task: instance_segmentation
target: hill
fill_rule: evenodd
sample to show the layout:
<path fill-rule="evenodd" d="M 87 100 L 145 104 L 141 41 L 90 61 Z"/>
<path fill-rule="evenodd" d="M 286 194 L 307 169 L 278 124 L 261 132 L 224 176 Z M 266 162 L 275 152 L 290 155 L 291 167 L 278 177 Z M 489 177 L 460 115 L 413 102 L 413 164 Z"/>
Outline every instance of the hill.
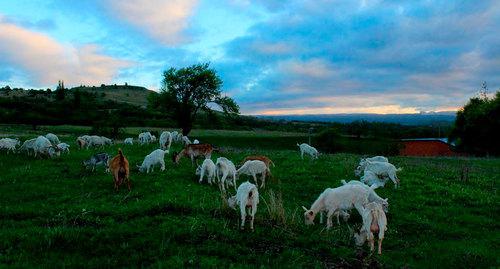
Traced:
<path fill-rule="evenodd" d="M 113 100 L 111 101 L 126 103 L 142 107 L 147 107 L 147 97 L 152 93 L 157 93 L 146 88 L 141 86 L 121 85 L 106 85 L 102 84 L 102 85 L 98 87 L 92 86 L 82 86 L 71 88 L 70 91 L 77 91 L 75 90 L 83 91 L 100 94 L 100 98 L 101 97 L 106 100 Z"/>

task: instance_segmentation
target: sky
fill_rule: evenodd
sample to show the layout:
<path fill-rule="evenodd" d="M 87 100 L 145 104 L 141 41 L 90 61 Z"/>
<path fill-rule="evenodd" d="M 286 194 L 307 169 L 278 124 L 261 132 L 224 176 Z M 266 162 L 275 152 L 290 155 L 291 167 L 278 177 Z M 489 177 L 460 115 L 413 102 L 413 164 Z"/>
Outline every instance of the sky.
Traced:
<path fill-rule="evenodd" d="M 313 0 L 309 1 L 259 0 L 93 0 L 79 1 L 52 0 L 0 0 L 0 87 L 55 88 L 58 80 L 64 80 L 66 86 L 116 84 L 140 85 L 157 91 L 161 88 L 162 72 L 171 67 L 178 68 L 209 61 L 223 81 L 222 91 L 237 101 L 243 114 L 263 114 L 268 115 L 291 114 L 368 113 L 415 113 L 433 111 L 454 111 L 464 105 L 471 96 L 476 96 L 484 80 L 492 93 L 500 88 L 500 1 L 448 0 Z"/>

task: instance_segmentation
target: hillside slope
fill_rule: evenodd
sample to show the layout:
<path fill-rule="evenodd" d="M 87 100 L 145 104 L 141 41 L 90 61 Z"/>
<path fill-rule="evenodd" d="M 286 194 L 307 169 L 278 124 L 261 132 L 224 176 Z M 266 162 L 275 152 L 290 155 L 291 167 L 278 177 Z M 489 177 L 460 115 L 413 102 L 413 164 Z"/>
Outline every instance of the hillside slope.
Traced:
<path fill-rule="evenodd" d="M 157 93 L 144 87 L 125 85 L 114 85 L 102 85 L 99 87 L 93 87 L 81 86 L 72 88 L 69 90 L 73 91 L 77 90 L 90 92 L 94 92 L 101 95 L 105 100 L 109 100 L 126 103 L 143 107 L 147 107 L 147 97 L 152 93 Z"/>

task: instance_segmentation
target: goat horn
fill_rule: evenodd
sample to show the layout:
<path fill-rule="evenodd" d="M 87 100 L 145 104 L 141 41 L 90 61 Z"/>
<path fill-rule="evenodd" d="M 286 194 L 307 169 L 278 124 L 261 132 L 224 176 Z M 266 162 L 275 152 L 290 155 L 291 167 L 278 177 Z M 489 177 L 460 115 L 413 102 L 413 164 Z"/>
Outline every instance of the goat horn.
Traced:
<path fill-rule="evenodd" d="M 301 207 L 306 211 L 308 211 L 308 209 L 304 206 Z"/>

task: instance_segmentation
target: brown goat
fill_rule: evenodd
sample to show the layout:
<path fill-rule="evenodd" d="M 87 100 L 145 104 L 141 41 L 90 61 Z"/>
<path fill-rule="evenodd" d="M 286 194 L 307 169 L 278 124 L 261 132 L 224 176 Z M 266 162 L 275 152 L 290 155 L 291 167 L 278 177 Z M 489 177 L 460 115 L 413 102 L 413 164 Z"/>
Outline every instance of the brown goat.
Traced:
<path fill-rule="evenodd" d="M 114 178 L 114 186 L 115 190 L 118 190 L 120 185 L 122 184 L 124 180 L 126 180 L 129 191 L 131 190 L 131 186 L 129 176 L 129 163 L 125 156 L 123 154 L 121 149 L 118 150 L 118 155 L 115 156 L 110 162 L 109 166 Z"/>
<path fill-rule="evenodd" d="M 189 157 L 191 160 L 193 165 L 194 163 L 195 158 L 199 157 L 203 157 L 207 159 L 211 157 L 211 154 L 214 149 L 212 145 L 208 144 L 189 144 L 185 146 L 185 148 L 178 153 L 174 152 L 172 156 L 173 160 L 174 163 L 178 164 L 180 159 L 183 157 Z"/>
<path fill-rule="evenodd" d="M 243 164 L 247 161 L 254 160 L 259 160 L 265 163 L 268 169 L 270 168 L 270 164 L 272 164 L 274 168 L 274 166 L 275 166 L 271 159 L 266 156 L 262 155 L 256 155 L 254 156 L 248 156 L 243 160 L 242 164 Z"/>
<path fill-rule="evenodd" d="M 272 164 L 274 168 L 274 166 L 275 166 L 271 159 L 266 156 L 262 155 L 254 155 L 252 156 L 248 156 L 243 160 L 242 164 L 243 164 L 248 161 L 253 160 L 258 160 L 264 162 L 267 168 L 268 168 L 268 172 L 266 172 L 267 175 L 272 176 L 272 174 L 270 171 L 270 164 Z"/>

